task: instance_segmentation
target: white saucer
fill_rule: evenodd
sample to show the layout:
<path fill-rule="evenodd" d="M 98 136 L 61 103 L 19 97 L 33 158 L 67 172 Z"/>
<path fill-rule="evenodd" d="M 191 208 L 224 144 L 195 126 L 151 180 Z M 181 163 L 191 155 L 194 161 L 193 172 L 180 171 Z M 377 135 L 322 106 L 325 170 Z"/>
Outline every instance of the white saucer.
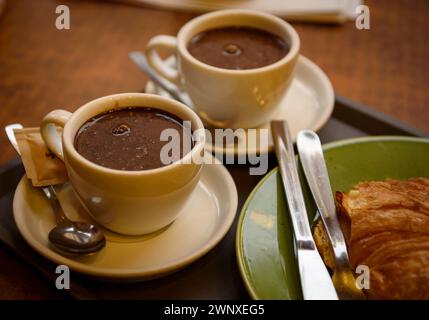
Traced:
<path fill-rule="evenodd" d="M 295 75 L 291 85 L 281 103 L 282 107 L 273 120 L 287 120 L 294 140 L 299 130 L 308 129 L 315 131 L 319 130 L 328 120 L 333 110 L 335 100 L 333 87 L 329 79 L 323 71 L 314 63 L 304 56 L 300 55 L 295 71 Z M 213 144 L 207 144 L 206 149 L 217 154 L 232 154 L 241 155 L 270 152 L 273 148 L 269 122 L 259 128 L 268 129 L 269 142 L 268 146 L 260 148 L 257 144 L 251 143 L 247 146 L 247 132 L 239 136 L 237 141 L 226 146 Z M 149 80 L 146 85 L 145 92 L 166 96 L 172 98 L 169 94 L 157 86 Z M 169 57 L 166 61 L 173 66 L 175 65 L 175 57 Z"/>
<path fill-rule="evenodd" d="M 137 281 L 155 278 L 175 272 L 201 257 L 213 248 L 225 235 L 233 223 L 237 208 L 237 191 L 233 180 L 226 168 L 220 164 L 210 164 L 203 167 L 201 179 L 186 207 L 178 218 L 169 226 L 160 231 L 146 236 L 134 237 L 123 236 L 104 229 L 107 241 L 105 249 L 96 254 L 84 257 L 65 257 L 54 251 L 48 243 L 48 232 L 53 228 L 55 221 L 52 209 L 40 190 L 32 187 L 25 175 L 21 180 L 16 190 L 13 203 L 14 218 L 20 232 L 29 245 L 42 255 L 57 264 L 63 264 L 69 266 L 74 271 L 107 280 L 120 281 Z M 81 206 L 70 184 L 65 184 L 59 192 L 59 199 L 65 211 L 72 220 L 92 221 Z"/>

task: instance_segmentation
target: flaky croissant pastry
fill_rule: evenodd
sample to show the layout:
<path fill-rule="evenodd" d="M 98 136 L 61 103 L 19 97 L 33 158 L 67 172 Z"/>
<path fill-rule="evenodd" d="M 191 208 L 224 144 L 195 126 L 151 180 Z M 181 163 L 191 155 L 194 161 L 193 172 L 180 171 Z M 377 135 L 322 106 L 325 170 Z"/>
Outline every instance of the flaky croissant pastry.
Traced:
<path fill-rule="evenodd" d="M 336 192 L 336 196 L 338 213 L 342 229 L 348 244 L 350 260 L 353 268 L 362 265 L 368 266 L 370 271 L 370 289 L 365 292 L 370 298 L 383 299 L 429 299 L 429 178 L 415 178 L 403 181 L 390 179 L 385 181 L 373 181 L 360 183 L 347 193 Z M 323 226 L 319 223 L 315 229 L 315 237 L 317 246 L 328 266 L 333 268 L 333 258 L 329 243 L 324 233 Z"/>

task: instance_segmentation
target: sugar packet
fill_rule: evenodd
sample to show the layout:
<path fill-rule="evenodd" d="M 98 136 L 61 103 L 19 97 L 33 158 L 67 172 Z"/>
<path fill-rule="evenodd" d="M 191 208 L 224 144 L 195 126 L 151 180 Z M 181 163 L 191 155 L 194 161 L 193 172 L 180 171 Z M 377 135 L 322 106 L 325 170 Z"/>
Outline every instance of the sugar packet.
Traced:
<path fill-rule="evenodd" d="M 49 150 L 44 142 L 38 127 L 33 128 L 14 129 L 14 132 L 18 145 L 21 154 L 21 158 L 26 172 L 27 177 L 31 180 L 33 186 L 38 187 L 65 183 L 68 179 L 64 163 L 53 153 Z"/>

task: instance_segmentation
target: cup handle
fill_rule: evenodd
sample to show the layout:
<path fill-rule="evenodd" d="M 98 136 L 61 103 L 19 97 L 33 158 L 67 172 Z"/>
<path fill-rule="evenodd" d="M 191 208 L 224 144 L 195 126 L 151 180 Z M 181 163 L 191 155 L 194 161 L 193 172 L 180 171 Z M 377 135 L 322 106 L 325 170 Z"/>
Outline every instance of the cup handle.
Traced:
<path fill-rule="evenodd" d="M 41 135 L 47 146 L 57 157 L 64 161 L 64 157 L 61 137 L 58 132 L 56 126 L 64 128 L 65 125 L 73 113 L 60 109 L 49 112 L 43 119 L 41 123 L 40 128 Z"/>
<path fill-rule="evenodd" d="M 147 45 L 145 49 L 144 53 L 147 59 L 149 65 L 162 77 L 166 79 L 174 84 L 178 87 L 181 87 L 180 80 L 178 70 L 167 65 L 160 57 L 157 51 L 158 48 L 163 48 L 169 50 L 173 55 L 176 51 L 177 47 L 177 41 L 176 37 L 165 35 L 159 35 L 152 38 Z"/>

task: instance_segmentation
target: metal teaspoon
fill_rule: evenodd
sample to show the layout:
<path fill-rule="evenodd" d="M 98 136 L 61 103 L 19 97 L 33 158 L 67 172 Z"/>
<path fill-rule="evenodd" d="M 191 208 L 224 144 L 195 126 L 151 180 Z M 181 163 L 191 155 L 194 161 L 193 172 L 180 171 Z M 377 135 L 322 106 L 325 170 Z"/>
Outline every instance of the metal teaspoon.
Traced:
<path fill-rule="evenodd" d="M 57 224 L 49 233 L 48 237 L 51 244 L 60 252 L 64 254 L 89 254 L 94 253 L 102 249 L 106 243 L 104 235 L 98 227 L 92 224 L 84 222 L 72 221 L 66 216 L 57 198 L 55 190 L 53 186 L 40 187 L 50 203 L 55 215 Z M 10 142 L 18 154 L 20 155 L 20 153 L 16 139 L 13 130 L 22 128 L 22 124 L 12 124 L 5 127 L 6 134 Z"/>

